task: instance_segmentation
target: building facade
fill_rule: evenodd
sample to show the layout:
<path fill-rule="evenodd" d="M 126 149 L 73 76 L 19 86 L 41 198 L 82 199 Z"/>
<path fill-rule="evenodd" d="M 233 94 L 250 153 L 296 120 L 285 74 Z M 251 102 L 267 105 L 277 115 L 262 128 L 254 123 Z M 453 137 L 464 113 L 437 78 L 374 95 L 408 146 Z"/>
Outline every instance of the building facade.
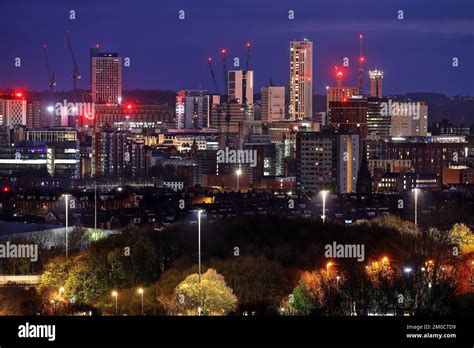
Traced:
<path fill-rule="evenodd" d="M 265 86 L 261 88 L 261 121 L 270 123 L 273 122 L 283 121 L 285 118 L 285 87 L 269 86 Z"/>
<path fill-rule="evenodd" d="M 233 71 L 228 71 L 228 101 L 240 104 L 250 105 L 253 104 L 253 95 L 254 91 L 253 82 L 253 71 L 249 70 L 237 70 Z"/>
<path fill-rule="evenodd" d="M 104 52 L 100 52 L 98 48 L 93 48 L 91 51 L 91 95 L 93 103 L 107 103 L 120 104 L 122 97 L 122 60 L 117 53 Z"/>
<path fill-rule="evenodd" d="M 302 41 L 290 41 L 290 61 L 289 94 L 289 115 L 291 120 L 295 120 L 312 119 L 313 78 L 313 43 L 306 39 Z"/>
<path fill-rule="evenodd" d="M 200 129 L 209 127 L 210 119 L 210 98 L 206 90 L 182 90 L 177 93 L 176 100 L 176 128 L 181 129 Z"/>
<path fill-rule="evenodd" d="M 357 175 L 360 164 L 360 154 L 359 135 L 335 132 L 297 132 L 296 156 L 297 166 L 297 188 L 302 190 L 315 192 L 320 190 L 327 189 L 340 193 L 356 192 Z"/>

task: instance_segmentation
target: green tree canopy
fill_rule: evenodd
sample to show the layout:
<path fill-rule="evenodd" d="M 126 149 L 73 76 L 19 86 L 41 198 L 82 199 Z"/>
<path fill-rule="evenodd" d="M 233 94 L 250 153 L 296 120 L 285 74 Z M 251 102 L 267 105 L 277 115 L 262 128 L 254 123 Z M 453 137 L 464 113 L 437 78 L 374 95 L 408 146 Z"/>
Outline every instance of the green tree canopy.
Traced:
<path fill-rule="evenodd" d="M 237 306 L 238 301 L 231 288 L 227 286 L 224 277 L 218 273 L 213 269 L 209 269 L 201 276 L 201 283 L 199 283 L 199 278 L 198 274 L 191 274 L 183 281 L 178 285 L 175 291 L 179 305 L 179 313 L 185 315 L 197 315 L 200 310 L 203 315 L 225 315 L 235 310 Z"/>

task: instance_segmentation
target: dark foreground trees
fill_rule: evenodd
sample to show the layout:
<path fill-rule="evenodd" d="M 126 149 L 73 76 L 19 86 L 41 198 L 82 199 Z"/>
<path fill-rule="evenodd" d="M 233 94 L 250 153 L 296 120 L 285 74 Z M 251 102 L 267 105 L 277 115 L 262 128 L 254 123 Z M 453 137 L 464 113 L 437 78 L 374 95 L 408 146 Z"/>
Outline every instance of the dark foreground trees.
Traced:
<path fill-rule="evenodd" d="M 193 314 L 200 306 L 203 313 L 214 314 L 242 313 L 269 314 L 292 314 L 351 315 L 421 313 L 450 313 L 461 308 L 455 302 L 459 293 L 468 291 L 469 275 L 472 279 L 471 253 L 472 233 L 464 224 L 447 231 L 434 229 L 420 230 L 411 223 L 392 217 L 360 222 L 349 226 L 335 223 L 326 223 L 305 219 L 295 219 L 272 216 L 263 216 L 219 221 L 215 224 L 202 224 L 202 250 L 203 272 L 211 268 L 221 275 L 237 300 L 236 305 L 222 306 L 223 312 L 208 310 L 192 301 L 188 310 L 177 302 L 177 289 L 187 278 L 188 287 L 180 288 L 180 295 L 187 289 L 192 293 L 194 277 L 190 275 L 197 273 L 197 227 L 190 224 L 179 224 L 162 231 L 129 229 L 120 235 L 114 235 L 93 243 L 89 249 L 70 254 L 69 259 L 59 257 L 50 260 L 42 276 L 42 283 L 39 289 L 45 299 L 92 306 L 107 314 L 115 314 L 115 304 L 110 292 L 117 291 L 119 313 L 141 314 L 141 298 L 137 293 L 138 288 L 144 288 L 144 314 Z M 325 259 L 324 246 L 334 242 L 341 244 L 360 244 L 365 246 L 364 262 L 359 262 L 353 258 Z M 332 267 L 325 267 L 328 261 L 334 262 Z"/>

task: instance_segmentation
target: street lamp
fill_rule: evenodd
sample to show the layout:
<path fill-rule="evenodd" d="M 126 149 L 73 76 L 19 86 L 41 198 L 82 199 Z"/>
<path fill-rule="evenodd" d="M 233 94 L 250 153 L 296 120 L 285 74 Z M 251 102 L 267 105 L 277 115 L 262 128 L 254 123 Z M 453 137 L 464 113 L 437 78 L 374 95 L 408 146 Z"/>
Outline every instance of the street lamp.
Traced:
<path fill-rule="evenodd" d="M 418 188 L 414 188 L 413 191 L 414 191 L 415 207 L 415 211 L 414 220 L 415 226 L 417 226 L 418 220 L 418 215 L 417 211 L 418 199 L 419 190 Z"/>
<path fill-rule="evenodd" d="M 97 232 L 97 181 L 95 181 L 94 190 L 94 232 Z"/>
<path fill-rule="evenodd" d="M 144 314 L 144 289 L 139 287 L 138 292 L 141 296 L 141 312 L 143 316 Z"/>
<path fill-rule="evenodd" d="M 118 312 L 118 295 L 117 291 L 113 291 L 112 293 L 112 297 L 116 298 L 115 299 L 115 313 L 117 316 Z"/>
<path fill-rule="evenodd" d="M 64 287 L 60 287 L 59 290 L 59 296 L 62 297 L 62 293 L 63 294 L 65 290 Z"/>
<path fill-rule="evenodd" d="M 237 191 L 241 190 L 240 189 L 240 177 L 242 173 L 242 172 L 241 168 L 238 168 L 235 173 L 236 173 L 237 177 Z"/>
<path fill-rule="evenodd" d="M 323 201 L 322 216 L 323 223 L 325 223 L 326 215 L 326 197 L 329 191 L 325 190 L 321 191 Z"/>
<path fill-rule="evenodd" d="M 326 269 L 329 274 L 330 267 L 333 266 L 333 262 L 328 262 L 326 265 Z"/>
<path fill-rule="evenodd" d="M 63 195 L 65 198 L 65 245 L 66 259 L 68 256 L 68 204 L 69 206 L 68 201 L 69 194 L 63 194 Z"/>
<path fill-rule="evenodd" d="M 407 275 L 410 275 L 411 271 L 412 273 L 412 268 L 408 267 L 405 267 L 404 270 L 405 273 L 407 273 Z"/>
<path fill-rule="evenodd" d="M 198 210 L 198 274 L 199 284 L 201 284 L 201 220 L 202 210 Z"/>
<path fill-rule="evenodd" d="M 338 292 L 338 285 L 340 280 L 340 276 L 338 276 L 340 275 L 336 276 L 336 288 Z"/>
<path fill-rule="evenodd" d="M 473 275 L 473 271 L 474 261 L 473 259 L 471 262 L 470 272 L 471 270 L 471 278 L 470 276 L 471 280 L 471 284 L 474 280 Z"/>

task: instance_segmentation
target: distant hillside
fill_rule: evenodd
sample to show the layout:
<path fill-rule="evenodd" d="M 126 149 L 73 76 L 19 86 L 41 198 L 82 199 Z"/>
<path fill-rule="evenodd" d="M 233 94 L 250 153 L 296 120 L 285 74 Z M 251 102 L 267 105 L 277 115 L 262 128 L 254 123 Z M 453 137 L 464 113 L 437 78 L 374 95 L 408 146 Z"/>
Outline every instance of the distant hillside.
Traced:
<path fill-rule="evenodd" d="M 443 94 L 435 93 L 408 93 L 404 95 L 393 96 L 396 98 L 401 99 L 422 100 L 428 104 L 429 122 L 437 122 L 443 119 L 450 119 L 456 124 L 463 124 L 467 125 L 474 124 L 474 97 L 456 96 L 450 97 Z"/>
<path fill-rule="evenodd" d="M 424 101 L 428 104 L 429 119 L 429 123 L 441 121 L 443 119 L 450 119 L 456 124 L 463 124 L 467 125 L 474 124 L 474 97 L 462 96 L 456 96 L 452 97 L 437 93 L 420 93 L 409 93 L 402 95 L 398 95 L 386 96 L 390 99 L 401 101 L 401 100 Z M 321 95 L 315 95 L 313 98 L 313 109 L 316 111 L 326 111 L 326 97 Z"/>

